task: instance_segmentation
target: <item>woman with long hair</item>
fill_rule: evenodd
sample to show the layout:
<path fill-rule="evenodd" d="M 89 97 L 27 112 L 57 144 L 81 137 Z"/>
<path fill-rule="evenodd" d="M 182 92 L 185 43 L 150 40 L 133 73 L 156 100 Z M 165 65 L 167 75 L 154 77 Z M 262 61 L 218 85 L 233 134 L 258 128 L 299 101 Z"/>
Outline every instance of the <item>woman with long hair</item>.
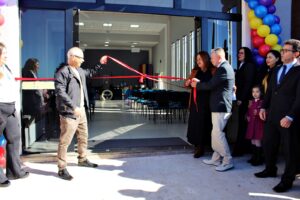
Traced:
<path fill-rule="evenodd" d="M 212 128 L 211 119 L 211 114 L 209 106 L 209 95 L 210 95 L 209 91 L 203 91 L 194 93 L 191 89 L 190 102 L 190 111 L 188 123 L 187 138 L 189 143 L 193 144 L 195 148 L 194 153 L 194 158 L 200 158 L 204 153 L 205 144 L 209 144 L 210 134 Z M 193 69 L 190 76 L 185 82 L 185 87 L 190 87 L 191 81 L 192 83 L 192 78 L 196 78 L 203 82 L 207 82 L 211 79 L 213 66 L 210 61 L 210 57 L 208 53 L 204 51 L 200 51 L 196 56 L 196 65 Z"/>

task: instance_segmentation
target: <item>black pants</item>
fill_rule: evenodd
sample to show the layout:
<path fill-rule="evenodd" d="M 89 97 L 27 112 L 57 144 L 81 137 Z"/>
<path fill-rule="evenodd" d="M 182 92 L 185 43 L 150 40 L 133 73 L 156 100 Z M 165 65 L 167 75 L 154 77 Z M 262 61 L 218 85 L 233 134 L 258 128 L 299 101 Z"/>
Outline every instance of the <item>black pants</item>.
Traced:
<path fill-rule="evenodd" d="M 276 164 L 280 145 L 282 142 L 285 162 L 285 169 L 281 179 L 284 182 L 290 183 L 294 181 L 296 172 L 297 158 L 297 146 L 297 133 L 295 130 L 293 122 L 291 128 L 282 128 L 279 123 L 275 123 L 268 121 L 265 125 L 264 140 L 263 138 L 264 143 L 263 146 L 265 155 L 266 169 L 269 170 L 277 170 Z"/>
<path fill-rule="evenodd" d="M 23 176 L 25 172 L 21 169 L 20 152 L 20 141 L 21 135 L 19 121 L 15 113 L 15 104 L 13 103 L 0 103 L 0 135 L 3 133 L 7 141 L 6 148 L 6 174 L 14 177 L 18 177 Z M 7 178 L 3 173 L 2 169 L 0 169 L 0 183 L 1 183 L 7 180 Z"/>
<path fill-rule="evenodd" d="M 238 129 L 236 141 L 233 150 L 233 154 L 238 155 L 242 155 L 245 153 L 251 152 L 250 151 L 250 145 L 249 140 L 246 140 L 245 135 L 246 135 L 247 127 L 246 115 L 248 107 L 248 102 L 244 101 L 246 102 L 242 102 L 242 103 L 238 108 Z"/>

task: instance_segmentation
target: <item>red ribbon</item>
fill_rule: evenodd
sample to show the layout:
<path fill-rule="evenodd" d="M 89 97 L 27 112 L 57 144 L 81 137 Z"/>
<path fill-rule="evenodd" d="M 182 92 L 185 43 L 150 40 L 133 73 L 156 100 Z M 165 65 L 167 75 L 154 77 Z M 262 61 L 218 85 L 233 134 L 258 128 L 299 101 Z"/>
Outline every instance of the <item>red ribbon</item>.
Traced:
<path fill-rule="evenodd" d="M 197 113 L 198 111 L 197 98 L 197 90 L 195 86 L 193 89 L 193 100 L 196 107 Z M 193 83 L 193 80 L 192 81 Z"/>

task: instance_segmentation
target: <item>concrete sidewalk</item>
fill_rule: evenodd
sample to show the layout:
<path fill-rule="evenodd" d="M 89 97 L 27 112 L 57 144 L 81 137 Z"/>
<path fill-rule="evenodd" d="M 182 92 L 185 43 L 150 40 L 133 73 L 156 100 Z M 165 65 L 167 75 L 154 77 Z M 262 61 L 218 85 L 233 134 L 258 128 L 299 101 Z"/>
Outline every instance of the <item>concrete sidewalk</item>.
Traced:
<path fill-rule="evenodd" d="M 90 156 L 90 160 L 101 165 L 97 168 L 90 168 L 78 167 L 76 163 L 76 155 L 70 155 L 70 163 L 68 167 L 69 172 L 75 178 L 71 181 L 66 181 L 58 178 L 56 162 L 53 161 L 54 156 L 40 155 L 39 159 L 28 156 L 24 158 L 24 163 L 31 173 L 29 177 L 25 179 L 11 181 L 11 186 L 7 188 L 0 188 L 0 199 L 20 199 L 41 200 L 65 199 L 72 200 L 76 199 L 105 200 L 128 200 L 132 199 L 139 200 L 220 200 L 273 199 L 300 199 L 300 179 L 295 181 L 293 189 L 287 193 L 277 194 L 271 190 L 280 180 L 280 177 L 275 178 L 259 179 L 254 177 L 254 173 L 263 169 L 263 166 L 257 167 L 253 167 L 246 163 L 247 157 L 235 159 L 235 169 L 225 172 L 219 172 L 215 171 L 213 166 L 208 166 L 202 163 L 202 159 L 194 159 L 190 153 L 182 153 L 178 154 L 138 156 L 121 158 L 111 158 L 95 154 Z M 282 166 L 280 166 L 279 174 L 282 175 Z M 37 162 L 41 158 L 43 162 Z M 207 154 L 204 158 L 209 158 Z"/>

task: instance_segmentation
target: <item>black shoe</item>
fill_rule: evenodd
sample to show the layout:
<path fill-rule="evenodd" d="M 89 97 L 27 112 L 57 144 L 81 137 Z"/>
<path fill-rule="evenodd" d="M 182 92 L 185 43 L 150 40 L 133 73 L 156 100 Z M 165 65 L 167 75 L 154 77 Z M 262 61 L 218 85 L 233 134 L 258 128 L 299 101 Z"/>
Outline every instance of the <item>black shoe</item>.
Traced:
<path fill-rule="evenodd" d="M 72 180 L 73 178 L 69 173 L 66 168 L 58 171 L 58 176 L 63 179 L 66 180 Z"/>
<path fill-rule="evenodd" d="M 292 183 L 288 183 L 284 182 L 281 181 L 278 185 L 276 185 L 273 189 L 275 192 L 280 193 L 286 192 L 290 189 L 291 189 L 293 184 Z"/>
<path fill-rule="evenodd" d="M 267 170 L 266 169 L 261 172 L 255 173 L 254 175 L 259 178 L 275 177 L 277 176 L 277 170 L 271 170 L 273 171 Z"/>
<path fill-rule="evenodd" d="M 86 160 L 79 162 L 78 161 L 78 166 L 89 167 L 95 168 L 99 166 L 98 165 L 94 163 L 91 163 L 87 158 Z"/>
<path fill-rule="evenodd" d="M 199 158 L 203 156 L 204 155 L 204 151 L 203 148 L 202 148 L 198 146 L 196 148 L 195 146 L 194 157 L 195 158 Z"/>
<path fill-rule="evenodd" d="M 0 183 L 0 187 L 6 187 L 10 186 L 10 181 L 8 180 L 4 181 L 6 182 Z"/>
<path fill-rule="evenodd" d="M 9 180 L 23 179 L 28 177 L 29 176 L 29 172 L 24 172 L 24 174 L 17 176 L 10 175 L 8 174 L 6 175 Z"/>

